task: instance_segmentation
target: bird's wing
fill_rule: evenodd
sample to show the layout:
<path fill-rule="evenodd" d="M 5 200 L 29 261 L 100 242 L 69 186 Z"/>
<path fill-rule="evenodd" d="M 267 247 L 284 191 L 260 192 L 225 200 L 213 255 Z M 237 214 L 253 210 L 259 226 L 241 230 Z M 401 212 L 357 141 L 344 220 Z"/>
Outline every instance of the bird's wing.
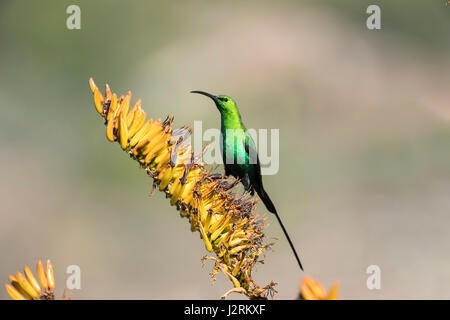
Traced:
<path fill-rule="evenodd" d="M 259 188 L 257 187 L 263 188 L 262 179 L 260 165 L 259 157 L 257 153 L 255 144 L 253 140 L 249 134 L 247 132 L 245 139 L 245 150 L 249 157 L 249 162 L 251 166 L 254 170 L 253 174 L 254 176 L 254 187 Z M 250 179 L 252 178 L 251 176 Z"/>

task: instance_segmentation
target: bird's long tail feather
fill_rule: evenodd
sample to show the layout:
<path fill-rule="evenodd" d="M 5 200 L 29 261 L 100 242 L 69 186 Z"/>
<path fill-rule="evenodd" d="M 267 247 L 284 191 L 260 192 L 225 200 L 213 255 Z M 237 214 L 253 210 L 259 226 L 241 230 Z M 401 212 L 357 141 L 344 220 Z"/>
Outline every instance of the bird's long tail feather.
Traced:
<path fill-rule="evenodd" d="M 275 215 L 284 233 L 293 252 L 300 268 L 303 272 L 303 268 L 300 260 L 296 250 L 281 220 L 281 219 L 278 214 L 273 203 L 268 195 L 265 191 L 265 190 L 261 188 L 261 190 L 258 194 L 260 198 L 263 202 L 268 210 L 269 211 Z"/>

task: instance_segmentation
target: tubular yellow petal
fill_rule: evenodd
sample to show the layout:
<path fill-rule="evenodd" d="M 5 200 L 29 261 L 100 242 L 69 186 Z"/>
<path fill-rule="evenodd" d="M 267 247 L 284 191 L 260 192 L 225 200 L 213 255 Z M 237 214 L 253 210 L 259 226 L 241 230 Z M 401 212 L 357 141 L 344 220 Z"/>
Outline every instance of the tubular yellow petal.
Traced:
<path fill-rule="evenodd" d="M 37 274 L 42 287 L 45 291 L 48 290 L 48 282 L 45 273 L 43 264 L 41 260 L 38 260 L 36 268 Z"/>
<path fill-rule="evenodd" d="M 228 217 L 225 223 L 220 226 L 220 228 L 216 229 L 211 235 L 211 241 L 212 241 L 216 240 L 217 236 L 218 238 L 219 236 L 224 230 L 227 225 L 226 225 L 228 222 L 230 218 L 231 217 Z"/>
<path fill-rule="evenodd" d="M 230 241 L 229 240 L 229 245 L 230 247 L 234 247 L 247 240 L 247 238 L 243 237 L 241 238 L 237 238 Z"/>
<path fill-rule="evenodd" d="M 38 299 L 39 297 L 38 293 L 34 290 L 32 286 L 21 272 L 16 272 L 15 277 L 22 289 L 27 293 L 34 299 Z"/>
<path fill-rule="evenodd" d="M 93 92 L 94 94 L 95 90 L 97 87 L 92 77 L 89 79 L 89 83 L 92 94 Z"/>
<path fill-rule="evenodd" d="M 154 154 L 158 151 L 156 147 L 157 145 L 162 146 L 160 145 L 164 146 L 166 145 L 167 137 L 163 134 L 157 135 L 159 136 L 150 137 L 148 133 L 146 136 L 146 137 L 150 138 L 151 141 L 149 145 L 146 146 L 145 154 L 146 153 L 150 153 Z"/>
<path fill-rule="evenodd" d="M 164 172 L 164 174 L 161 180 L 159 188 L 160 190 L 161 191 L 166 189 L 172 178 L 173 167 L 168 167 Z"/>
<path fill-rule="evenodd" d="M 241 287 L 240 283 L 234 276 L 229 273 L 229 271 L 222 269 L 224 270 L 222 270 L 225 275 L 231 280 L 236 288 L 237 288 Z"/>
<path fill-rule="evenodd" d="M 142 110 L 139 108 L 136 112 L 136 114 L 132 124 L 131 125 L 129 129 L 129 137 L 131 138 L 144 126 L 146 119 L 146 113 Z"/>
<path fill-rule="evenodd" d="M 134 148 L 134 153 L 135 155 L 140 154 L 142 154 L 143 149 L 150 143 L 150 138 L 146 138 L 144 137 L 138 142 Z"/>
<path fill-rule="evenodd" d="M 179 195 L 185 185 L 181 184 L 180 179 L 176 179 L 174 183 L 171 188 L 172 189 L 174 190 L 172 194 L 172 197 L 169 204 L 174 205 L 177 203 L 179 196 Z"/>
<path fill-rule="evenodd" d="M 178 178 L 176 178 L 173 183 L 170 187 L 169 190 L 169 194 L 171 194 L 173 199 L 173 195 L 177 192 L 178 192 L 177 188 L 181 186 L 180 179 Z M 171 205 L 173 205 L 172 203 L 171 201 Z"/>
<path fill-rule="evenodd" d="M 208 238 L 204 230 L 202 225 L 200 224 L 199 226 L 201 235 L 203 240 L 204 241 L 206 250 L 210 252 L 213 252 L 213 248 L 211 243 Z"/>
<path fill-rule="evenodd" d="M 305 300 L 318 300 L 318 299 L 309 288 L 310 287 L 304 286 L 301 291 L 301 297 Z"/>
<path fill-rule="evenodd" d="M 162 170 L 155 176 L 155 180 L 159 181 L 161 183 L 162 180 L 165 174 L 171 166 L 166 166 L 168 167 L 162 168 Z"/>
<path fill-rule="evenodd" d="M 325 298 L 326 296 L 326 291 L 323 287 L 319 282 L 314 282 L 314 284 L 310 284 L 309 288 L 313 293 L 315 296 L 321 299 Z"/>
<path fill-rule="evenodd" d="M 136 111 L 134 108 L 130 110 L 128 114 L 126 119 L 126 123 L 127 129 L 130 127 L 134 119 L 136 112 Z"/>
<path fill-rule="evenodd" d="M 229 249 L 229 254 L 232 255 L 236 254 L 241 251 L 249 247 L 249 245 L 243 245 L 235 247 L 230 250 Z"/>
<path fill-rule="evenodd" d="M 42 290 L 37 280 L 34 276 L 31 270 L 28 266 L 25 266 L 24 268 L 24 272 L 26 277 L 28 281 L 32 286 L 35 291 L 40 295 L 42 291 Z"/>
<path fill-rule="evenodd" d="M 103 105 L 104 99 L 102 95 L 98 89 L 97 87 L 94 93 L 94 104 L 97 111 L 100 115 L 103 115 Z"/>
<path fill-rule="evenodd" d="M 148 136 L 152 139 L 158 141 L 157 139 L 162 137 L 164 133 L 163 130 L 163 128 L 160 123 L 156 122 L 152 123 Z"/>
<path fill-rule="evenodd" d="M 168 149 L 163 146 L 161 150 L 158 151 L 158 156 L 157 156 L 154 161 L 156 165 L 157 163 L 156 169 L 157 171 L 161 170 L 162 167 L 167 166 L 170 160 L 170 152 L 168 152 Z"/>
<path fill-rule="evenodd" d="M 242 266 L 245 261 L 241 256 L 240 261 L 237 262 L 232 272 L 232 275 L 236 277 L 240 270 Z"/>
<path fill-rule="evenodd" d="M 195 187 L 194 185 L 191 189 L 191 192 L 190 192 L 184 196 L 181 197 L 181 198 L 187 206 L 190 206 L 192 204 L 193 198 L 194 195 L 192 191 Z M 183 193 L 186 193 L 186 189 L 185 192 Z"/>
<path fill-rule="evenodd" d="M 245 235 L 245 232 L 241 231 L 237 231 L 233 233 L 231 237 L 230 241 L 237 239 L 239 239 L 245 237 L 246 233 Z"/>
<path fill-rule="evenodd" d="M 5 287 L 8 294 L 13 300 L 26 300 L 14 287 L 8 284 L 6 284 Z"/>
<path fill-rule="evenodd" d="M 141 139 L 145 139 L 147 138 L 146 135 L 150 129 L 151 119 L 145 122 L 145 123 L 137 133 L 132 137 L 130 141 L 130 145 L 132 148 L 136 146 Z M 136 111 L 136 114 L 135 119 L 136 121 L 138 111 Z M 130 129 L 129 131 L 129 135 L 131 138 Z"/>
<path fill-rule="evenodd" d="M 310 292 L 317 299 L 322 299 L 326 297 L 326 292 L 322 285 L 318 282 L 314 281 L 311 277 L 304 277 L 302 280 L 302 293 L 305 289 L 308 293 Z"/>
<path fill-rule="evenodd" d="M 26 292 L 20 285 L 16 278 L 14 276 L 10 275 L 9 274 L 8 278 L 10 282 L 10 283 L 25 299 L 29 300 L 33 300 L 33 297 Z"/>
<path fill-rule="evenodd" d="M 225 299 L 232 293 L 236 293 L 247 294 L 247 292 L 244 288 L 240 287 L 236 288 L 233 288 L 231 289 L 221 296 L 221 299 Z M 261 292 L 264 291 L 263 289 Z"/>
<path fill-rule="evenodd" d="M 227 248 L 228 246 L 228 244 L 227 243 L 230 237 L 230 235 L 231 231 L 224 231 L 214 242 L 214 243 L 216 246 L 220 246 L 223 243 Z"/>
<path fill-rule="evenodd" d="M 150 164 L 155 158 L 155 164 L 159 164 L 163 159 L 167 159 L 166 160 L 170 159 L 170 154 L 169 154 L 167 149 L 163 150 L 163 148 L 167 145 L 166 141 L 161 141 L 160 143 L 155 146 L 151 149 L 147 145 L 144 152 L 145 155 L 146 153 L 145 164 Z M 162 149 L 163 153 L 159 155 L 156 154 L 160 151 L 161 151 Z"/>
<path fill-rule="evenodd" d="M 225 213 L 222 214 L 214 214 L 211 219 L 210 225 L 208 231 L 209 233 L 213 233 L 214 232 L 218 229 L 221 224 L 223 224 L 226 219 L 230 217 Z"/>
<path fill-rule="evenodd" d="M 106 84 L 105 87 L 105 101 L 111 101 L 111 97 L 112 95 L 111 90 L 108 84 Z"/>
<path fill-rule="evenodd" d="M 10 274 L 8 277 L 8 280 L 12 283 L 13 281 L 17 281 L 16 280 L 14 276 Z"/>
<path fill-rule="evenodd" d="M 339 283 L 337 282 L 335 282 L 331 288 L 328 294 L 327 299 L 330 300 L 339 300 L 338 290 L 339 286 Z"/>
<path fill-rule="evenodd" d="M 127 127 L 129 128 L 131 125 L 135 117 L 136 112 L 141 105 L 141 101 L 142 100 L 138 99 L 133 107 L 129 112 L 127 116 Z"/>
<path fill-rule="evenodd" d="M 204 205 L 202 201 L 198 202 L 195 207 L 198 209 L 198 214 L 200 222 L 204 225 L 208 216 L 208 212 L 206 210 Z M 208 229 L 207 227 L 206 229 Z"/>
<path fill-rule="evenodd" d="M 111 142 L 113 142 L 115 141 L 114 130 L 115 126 L 115 122 L 116 120 L 112 118 L 112 119 L 108 121 L 106 129 L 106 135 L 107 139 Z"/>
<path fill-rule="evenodd" d="M 46 275 L 48 283 L 48 286 L 50 290 L 54 290 L 55 286 L 54 275 L 53 269 L 53 265 L 51 264 L 50 260 L 47 260 L 46 267 Z"/>
<path fill-rule="evenodd" d="M 118 118 L 119 117 L 122 110 L 122 105 L 124 98 L 124 97 L 122 94 L 117 100 L 117 104 L 112 117 L 114 118 Z"/>
<path fill-rule="evenodd" d="M 204 228 L 205 230 L 209 230 L 210 222 L 211 222 L 212 214 L 211 214 L 207 211 L 206 210 L 207 214 L 206 219 L 204 224 Z"/>
<path fill-rule="evenodd" d="M 193 179 L 191 180 L 193 181 L 188 182 L 187 185 L 180 196 L 180 200 L 181 199 L 187 204 L 189 204 L 192 199 L 193 191 L 194 188 L 197 181 Z"/>
<path fill-rule="evenodd" d="M 124 117 L 126 118 L 128 114 L 130 103 L 131 95 L 131 91 L 128 91 L 124 98 L 124 99 L 122 103 L 122 112 Z"/>
<path fill-rule="evenodd" d="M 107 115 L 106 120 L 109 120 L 113 118 L 116 110 L 117 110 L 118 102 L 117 96 L 114 92 L 114 94 L 112 94 L 111 101 L 108 111 Z"/>
<path fill-rule="evenodd" d="M 183 191 L 186 185 L 180 183 L 180 184 L 177 188 L 176 192 L 173 195 L 171 200 L 171 204 L 173 205 L 177 203 L 179 199 L 180 195 Z"/>
<path fill-rule="evenodd" d="M 126 120 L 121 116 L 119 121 L 120 121 L 119 135 L 120 143 L 121 146 L 124 151 L 127 147 L 128 143 L 128 128 L 126 124 Z"/>

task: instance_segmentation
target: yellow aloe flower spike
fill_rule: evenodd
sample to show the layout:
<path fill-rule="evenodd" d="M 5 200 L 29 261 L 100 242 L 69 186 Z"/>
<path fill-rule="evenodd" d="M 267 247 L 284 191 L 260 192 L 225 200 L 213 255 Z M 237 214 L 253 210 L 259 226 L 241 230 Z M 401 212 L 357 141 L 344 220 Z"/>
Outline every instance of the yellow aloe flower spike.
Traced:
<path fill-rule="evenodd" d="M 248 298 L 263 299 L 274 294 L 274 281 L 262 287 L 252 280 L 251 272 L 265 250 L 272 245 L 264 243 L 264 221 L 255 214 L 255 202 L 249 195 L 237 196 L 235 180 L 207 171 L 201 160 L 201 155 L 194 155 L 191 146 L 184 142 L 192 131 L 191 126 L 173 130 L 173 117 L 168 116 L 164 121 L 148 119 L 141 107 L 142 101 L 138 100 L 129 112 L 131 92 L 116 98 L 118 94 L 112 92 L 108 85 L 103 97 L 91 77 L 89 84 L 94 97 L 94 104 L 96 109 L 106 123 L 106 136 L 109 141 L 119 143 L 122 149 L 130 155 L 154 180 L 154 187 L 165 193 L 170 200 L 170 204 L 174 206 L 180 211 L 180 216 L 188 218 L 192 232 L 198 232 L 208 252 L 214 253 L 215 257 L 206 258 L 215 261 L 212 277 L 221 271 L 230 280 L 234 288 L 228 291 L 224 296 L 234 292 L 245 294 Z"/>

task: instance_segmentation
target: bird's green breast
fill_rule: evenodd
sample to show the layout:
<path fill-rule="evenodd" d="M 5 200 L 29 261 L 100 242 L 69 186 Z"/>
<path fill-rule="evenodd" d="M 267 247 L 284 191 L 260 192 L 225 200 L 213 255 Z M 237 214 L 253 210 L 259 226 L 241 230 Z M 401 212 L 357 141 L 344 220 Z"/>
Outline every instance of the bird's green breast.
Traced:
<path fill-rule="evenodd" d="M 248 171 L 249 167 L 249 156 L 245 149 L 246 138 L 248 140 L 247 130 L 241 120 L 241 117 L 237 107 L 221 110 L 221 131 L 223 139 L 222 144 L 223 151 L 222 149 L 224 163 L 234 174 L 240 175 Z"/>
<path fill-rule="evenodd" d="M 245 173 L 250 169 L 249 162 L 249 155 L 245 149 L 246 139 L 248 139 L 246 130 L 241 128 L 233 129 L 227 128 L 223 126 L 222 129 L 222 135 L 223 139 L 222 144 L 223 160 L 225 165 L 235 174 L 241 176 Z"/>

